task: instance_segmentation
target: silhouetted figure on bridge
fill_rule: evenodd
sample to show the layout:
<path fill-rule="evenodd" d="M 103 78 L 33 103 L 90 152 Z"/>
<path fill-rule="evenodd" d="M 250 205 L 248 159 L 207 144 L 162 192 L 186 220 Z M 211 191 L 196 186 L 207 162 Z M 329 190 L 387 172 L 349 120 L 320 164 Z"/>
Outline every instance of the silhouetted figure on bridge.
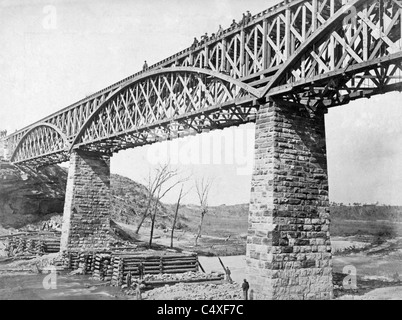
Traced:
<path fill-rule="evenodd" d="M 238 25 L 235 19 L 234 18 L 230 27 L 233 28 L 239 27 L 238 26 Z"/>
<path fill-rule="evenodd" d="M 191 49 L 195 49 L 199 44 L 199 42 L 197 38 L 195 36 L 193 43 L 191 47 Z"/>
<path fill-rule="evenodd" d="M 204 43 L 208 41 L 209 37 L 208 38 L 208 33 L 204 33 L 206 34 L 202 36 L 201 41 Z"/>
<path fill-rule="evenodd" d="M 217 34 L 218 37 L 222 35 L 223 33 L 223 29 L 221 25 L 219 25 L 219 28 Z"/>
<path fill-rule="evenodd" d="M 241 20 L 239 24 L 240 26 L 244 26 L 246 24 L 246 20 L 247 18 L 245 13 L 244 12 Z"/>
<path fill-rule="evenodd" d="M 143 71 L 146 71 L 148 68 L 147 60 L 146 62 L 145 60 L 143 67 Z"/>
<path fill-rule="evenodd" d="M 250 23 L 252 19 L 252 15 L 251 15 L 250 11 L 247 11 L 246 15 L 246 19 L 245 24 L 246 24 Z"/>

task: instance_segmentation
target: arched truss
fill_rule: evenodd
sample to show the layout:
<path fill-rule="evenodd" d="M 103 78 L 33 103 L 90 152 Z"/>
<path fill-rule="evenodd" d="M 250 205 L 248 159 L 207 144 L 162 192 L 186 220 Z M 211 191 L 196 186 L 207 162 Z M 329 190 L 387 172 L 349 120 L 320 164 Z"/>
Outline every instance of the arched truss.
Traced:
<path fill-rule="evenodd" d="M 69 145 L 67 137 L 54 125 L 46 123 L 39 123 L 29 129 L 17 144 L 11 157 L 10 161 L 17 164 L 20 163 L 30 164 L 31 163 L 37 166 L 42 162 L 47 164 L 58 163 L 68 160 L 68 153 Z"/>
<path fill-rule="evenodd" d="M 337 12 L 327 23 L 322 25 L 310 39 L 302 44 L 292 56 L 276 73 L 264 89 L 262 93 L 279 102 L 305 105 L 312 113 L 320 107 L 326 108 L 348 103 L 352 100 L 402 89 L 402 2 L 393 0 L 351 0 L 344 9 Z"/>
<path fill-rule="evenodd" d="M 304 105 L 313 113 L 319 107 L 325 108 L 347 103 L 352 100 L 401 89 L 402 31 L 402 1 L 394 0 L 287 0 L 254 16 L 248 24 L 225 30 L 220 36 L 209 39 L 159 62 L 148 70 L 139 72 L 41 120 L 58 128 L 73 142 L 70 146 L 110 152 L 194 133 L 244 123 L 253 119 L 260 103 L 267 99 L 289 104 Z M 5 140 L 8 150 L 13 150 L 30 127 L 15 132 Z"/>
<path fill-rule="evenodd" d="M 219 129 L 248 122 L 255 115 L 256 107 L 252 102 L 261 97 L 260 91 L 229 76 L 211 70 L 189 67 L 172 67 L 149 72 L 125 84 L 108 97 L 89 117 L 76 136 L 70 148 L 77 147 L 112 153 L 124 149 L 187 135 L 207 130 Z"/>

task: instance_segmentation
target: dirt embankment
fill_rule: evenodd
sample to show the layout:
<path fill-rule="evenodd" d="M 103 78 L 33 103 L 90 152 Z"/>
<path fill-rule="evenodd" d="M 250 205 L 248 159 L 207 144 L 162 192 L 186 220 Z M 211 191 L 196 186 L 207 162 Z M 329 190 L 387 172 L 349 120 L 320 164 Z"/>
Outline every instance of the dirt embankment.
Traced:
<path fill-rule="evenodd" d="M 67 176 L 67 172 L 58 166 L 49 166 L 41 170 L 32 170 L 28 168 L 19 167 L 6 163 L 0 163 L 0 225 L 6 228 L 19 228 L 31 223 L 46 219 L 51 215 L 63 212 L 66 182 Z"/>

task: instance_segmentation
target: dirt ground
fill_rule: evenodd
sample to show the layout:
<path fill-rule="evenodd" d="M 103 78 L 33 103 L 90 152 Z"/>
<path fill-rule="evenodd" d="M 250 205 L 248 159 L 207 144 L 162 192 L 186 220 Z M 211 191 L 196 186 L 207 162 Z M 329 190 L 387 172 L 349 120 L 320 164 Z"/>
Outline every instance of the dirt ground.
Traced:
<path fill-rule="evenodd" d="M 178 248 L 183 250 L 195 252 L 203 256 L 230 256 L 245 255 L 246 251 L 246 241 L 247 235 L 240 235 L 227 237 L 223 237 L 204 235 L 198 240 L 198 245 L 195 247 L 195 236 L 193 233 L 183 230 L 176 230 L 174 236 L 174 248 Z M 118 223 L 119 226 L 126 232 L 136 238 L 140 241 L 148 243 L 150 236 L 150 228 L 146 227 L 142 227 L 138 235 L 134 234 L 136 227 L 132 225 Z M 162 245 L 160 246 L 170 247 L 171 241 L 171 232 L 158 229 L 154 230 L 153 244 Z"/>
<path fill-rule="evenodd" d="M 402 237 L 394 238 L 380 238 L 372 236 L 357 235 L 344 237 L 333 237 L 332 242 L 334 250 L 333 266 L 335 300 L 402 300 Z M 200 246 L 194 247 L 194 235 L 180 231 L 176 233 L 174 246 L 190 251 L 200 252 L 200 261 L 207 273 L 223 271 L 217 256 L 220 256 L 223 263 L 231 268 L 234 284 L 229 284 L 223 281 L 193 284 L 179 284 L 151 289 L 147 288 L 143 293 L 142 298 L 148 300 L 237 300 L 242 299 L 240 285 L 245 275 L 245 256 L 242 252 L 245 241 L 240 238 L 201 237 Z M 47 274 L 38 274 L 36 265 L 42 269 L 52 264 L 57 258 L 57 253 L 29 261 L 9 261 L 5 263 L 0 262 L 0 300 L 9 299 L 105 299 L 110 300 L 121 299 L 135 300 L 137 296 L 126 294 L 125 290 L 114 288 L 93 280 L 86 276 L 73 276 L 61 273 L 57 274 L 57 290 L 46 290 L 42 283 Z M 346 266 L 356 268 L 357 289 L 343 289 L 343 281 L 346 276 L 343 271 Z M 156 229 L 154 243 L 159 245 L 170 246 L 170 234 Z M 139 240 L 149 242 L 149 230 L 145 228 L 140 233 Z M 122 225 L 127 232 L 133 232 L 133 226 Z M 238 249 L 239 255 L 228 255 Z"/>

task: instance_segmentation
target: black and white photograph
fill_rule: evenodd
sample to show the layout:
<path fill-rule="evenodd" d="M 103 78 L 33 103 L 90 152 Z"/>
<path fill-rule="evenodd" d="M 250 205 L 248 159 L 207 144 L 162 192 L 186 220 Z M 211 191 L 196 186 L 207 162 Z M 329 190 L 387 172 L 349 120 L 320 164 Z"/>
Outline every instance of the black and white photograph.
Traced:
<path fill-rule="evenodd" d="M 0 300 L 141 300 L 143 304 L 151 302 L 148 313 L 160 318 L 216 317 L 222 315 L 252 318 L 248 306 L 259 301 L 297 300 L 402 300 L 402 0 L 4 0 L 0 2 Z"/>

